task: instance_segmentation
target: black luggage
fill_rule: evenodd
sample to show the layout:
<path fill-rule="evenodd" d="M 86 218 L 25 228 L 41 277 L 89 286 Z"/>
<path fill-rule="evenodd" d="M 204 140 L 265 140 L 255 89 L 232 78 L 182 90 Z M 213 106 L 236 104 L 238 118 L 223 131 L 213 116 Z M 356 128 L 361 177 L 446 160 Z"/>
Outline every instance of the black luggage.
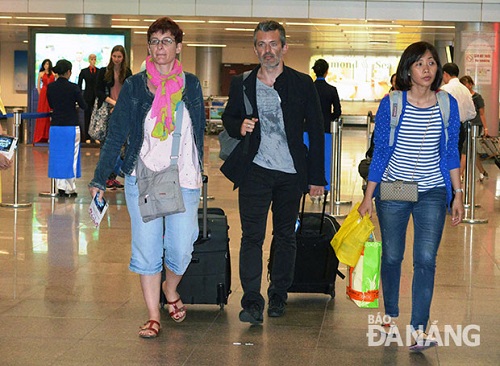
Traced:
<path fill-rule="evenodd" d="M 207 208 L 207 189 L 208 177 L 203 176 L 203 208 L 199 209 L 199 218 L 200 234 L 194 246 L 191 262 L 181 281 L 178 286 L 178 292 L 184 304 L 218 304 L 222 310 L 227 301 L 230 293 L 231 279 L 231 272 L 227 218 L 224 212 L 221 208 Z M 160 302 L 162 307 L 167 303 L 162 290 Z"/>
<path fill-rule="evenodd" d="M 304 194 L 299 218 L 299 225 L 296 236 L 297 248 L 294 276 L 293 283 L 287 292 L 294 293 L 320 293 L 329 294 L 333 299 L 335 296 L 335 281 L 338 274 L 343 280 L 345 277 L 338 269 L 339 261 L 330 243 L 340 226 L 334 217 L 325 214 L 326 202 L 326 194 L 323 201 L 322 213 L 304 213 L 306 194 Z M 273 248 L 273 244 L 271 244 L 270 256 L 268 269 L 270 274 L 272 266 L 272 261 L 274 253 Z"/>

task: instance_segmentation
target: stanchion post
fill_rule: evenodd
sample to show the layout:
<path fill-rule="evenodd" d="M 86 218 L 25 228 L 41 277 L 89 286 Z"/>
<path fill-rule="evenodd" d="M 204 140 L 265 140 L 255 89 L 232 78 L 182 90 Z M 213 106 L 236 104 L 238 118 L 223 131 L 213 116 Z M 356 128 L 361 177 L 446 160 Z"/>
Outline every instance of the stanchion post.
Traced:
<path fill-rule="evenodd" d="M 56 192 L 56 183 L 54 178 L 51 178 L 51 187 L 49 192 L 40 192 L 39 195 L 41 197 L 54 197 L 58 196 L 58 192 Z"/>
<path fill-rule="evenodd" d="M 465 143 L 466 144 L 465 165 L 463 174 L 464 190 L 464 207 L 469 209 L 470 205 L 470 172 L 474 170 L 474 166 L 471 166 L 471 138 L 472 138 L 470 121 L 464 122 L 466 130 L 466 135 L 467 137 Z M 460 158 L 462 153 L 460 150 L 459 154 Z"/>
<path fill-rule="evenodd" d="M 340 192 L 340 150 L 339 145 L 341 145 L 339 134 L 339 127 L 342 122 L 342 118 L 331 121 L 332 142 L 331 140 L 332 148 L 331 168 L 330 185 L 330 215 L 336 218 L 344 218 L 348 215 L 344 214 L 340 214 L 340 209 L 339 205 L 342 204 L 339 200 Z M 350 203 L 349 201 L 344 203 Z"/>
<path fill-rule="evenodd" d="M 14 158 L 14 179 L 13 183 L 14 199 L 14 203 L 3 203 L 5 202 L 0 203 L 0 207 L 17 208 L 24 208 L 29 207 L 33 204 L 29 202 L 25 203 L 19 203 L 18 198 L 19 192 L 18 187 L 19 179 L 18 181 L 19 163 L 19 146 L 15 149 Z M 14 137 L 17 137 L 19 142 L 19 128 L 21 124 L 21 110 L 17 108 L 14 112 Z"/>
<path fill-rule="evenodd" d="M 341 162 L 342 140 L 342 129 L 343 124 L 341 118 L 337 126 L 338 130 L 337 134 L 336 143 L 336 170 L 335 174 L 336 176 L 335 187 L 336 185 L 335 192 L 336 194 L 334 203 L 337 205 L 344 204 L 351 204 L 353 201 L 341 201 L 340 198 L 341 173 Z"/>
<path fill-rule="evenodd" d="M 371 126 L 372 113 L 370 110 L 367 114 L 367 131 L 366 135 L 367 141 L 366 150 L 368 150 L 370 148 L 371 134 L 372 133 Z"/>
<path fill-rule="evenodd" d="M 470 150 L 468 150 L 469 155 L 468 159 L 470 162 L 469 167 L 470 183 L 469 187 L 470 197 L 470 207 L 469 211 L 470 215 L 470 218 L 464 218 L 461 222 L 473 224 L 487 223 L 489 221 L 487 219 L 483 219 L 475 218 L 475 165 L 477 156 L 476 151 L 476 141 L 479 127 L 475 124 L 472 128 L 472 133 L 468 139 L 470 142 Z"/>

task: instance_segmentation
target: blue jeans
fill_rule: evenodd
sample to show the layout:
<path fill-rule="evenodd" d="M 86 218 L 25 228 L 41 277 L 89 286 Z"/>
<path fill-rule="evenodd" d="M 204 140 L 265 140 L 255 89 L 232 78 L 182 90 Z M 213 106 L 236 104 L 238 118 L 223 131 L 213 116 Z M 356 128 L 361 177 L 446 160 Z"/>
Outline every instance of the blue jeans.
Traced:
<path fill-rule="evenodd" d="M 273 213 L 273 242 L 274 250 L 273 267 L 271 273 L 271 281 L 268 291 L 269 297 L 277 293 L 283 300 L 287 300 L 287 290 L 292 284 L 294 272 L 296 251 L 295 226 L 298 214 L 301 191 L 298 175 L 271 170 L 252 164 L 246 178 L 239 188 L 239 205 L 242 234 L 240 256 L 240 279 L 244 293 L 241 302 L 242 308 L 247 308 L 253 304 L 257 304 L 262 310 L 264 306 L 264 299 L 260 292 L 263 267 L 262 262 L 262 248 L 265 238 L 267 219 L 270 205 Z"/>
<path fill-rule="evenodd" d="M 167 268 L 177 275 L 183 275 L 191 261 L 193 245 L 199 235 L 198 220 L 198 208 L 200 200 L 200 189 L 181 189 L 186 210 L 184 213 L 175 214 L 160 218 L 144 223 L 140 214 L 138 199 L 139 194 L 136 176 L 125 175 L 125 194 L 127 206 L 131 221 L 132 248 L 129 269 L 134 272 L 143 275 L 153 275 L 162 271 L 162 260 L 165 252 L 164 262 Z"/>
<path fill-rule="evenodd" d="M 446 189 L 442 187 L 431 189 L 425 192 L 419 192 L 417 202 L 390 201 L 382 201 L 376 196 L 376 206 L 382 237 L 382 255 L 381 276 L 385 309 L 386 314 L 396 318 L 399 314 L 399 297 L 401 270 L 401 265 L 404 257 L 406 234 L 410 213 L 413 217 L 414 231 L 413 258 L 412 307 L 411 324 L 415 329 L 421 328 L 425 331 L 429 318 L 430 307 L 433 295 L 436 259 L 437 253 L 441 239 L 446 216 Z"/>

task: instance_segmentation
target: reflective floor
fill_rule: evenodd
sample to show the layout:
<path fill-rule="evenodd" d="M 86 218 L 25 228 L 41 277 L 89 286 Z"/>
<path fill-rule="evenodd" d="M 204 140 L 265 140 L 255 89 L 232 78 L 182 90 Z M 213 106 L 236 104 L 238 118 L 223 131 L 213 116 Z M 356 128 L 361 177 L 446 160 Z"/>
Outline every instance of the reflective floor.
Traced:
<path fill-rule="evenodd" d="M 122 191 L 106 192 L 110 208 L 99 230 L 92 227 L 87 211 L 90 201 L 86 187 L 98 158 L 99 148 L 84 147 L 82 151 L 83 177 L 77 181 L 79 197 L 71 199 L 43 197 L 39 193 L 50 192 L 50 181 L 47 177 L 47 147 L 22 145 L 19 151 L 19 180 L 17 201 L 14 195 L 14 168 L 1 173 L 2 203 L 32 203 L 28 208 L 0 207 L 0 365 L 9 365 L 347 365 L 500 365 L 500 359 L 500 243 L 500 171 L 490 160 L 484 163 L 490 178 L 477 184 L 475 218 L 489 220 L 484 224 L 462 224 L 454 228 L 447 221 L 438 258 L 436 281 L 431 317 L 443 345 L 420 354 L 409 353 L 405 337 L 388 344 L 377 344 L 380 338 L 369 338 L 371 323 L 383 309 L 361 309 L 345 297 L 345 281 L 338 279 L 336 285 L 337 297 L 332 301 L 328 295 L 312 294 L 290 294 L 286 315 L 281 318 L 264 318 L 263 326 L 249 326 L 238 321 L 242 293 L 238 277 L 238 262 L 240 230 L 236 193 L 219 171 L 218 144 L 216 136 L 206 136 L 205 169 L 209 176 L 209 206 L 224 208 L 229 219 L 232 262 L 232 292 L 227 306 L 221 311 L 218 306 L 190 304 L 186 321 L 180 324 L 174 323 L 165 311 L 162 315 L 163 330 L 157 339 L 145 340 L 138 337 L 138 327 L 147 320 L 138 276 L 128 271 L 130 247 L 129 220 Z M 341 173 L 340 200 L 356 202 L 362 198 L 361 181 L 356 166 L 366 150 L 365 130 L 344 128 Z M 400 328 L 409 321 L 411 298 L 411 249 L 409 244 L 402 277 Z M 339 216 L 349 211 L 350 205 L 333 206 Z M 307 200 L 307 211 L 319 211 L 320 206 Z M 268 257 L 270 239 L 268 235 L 264 256 Z M 263 293 L 267 285 L 264 275 Z"/>

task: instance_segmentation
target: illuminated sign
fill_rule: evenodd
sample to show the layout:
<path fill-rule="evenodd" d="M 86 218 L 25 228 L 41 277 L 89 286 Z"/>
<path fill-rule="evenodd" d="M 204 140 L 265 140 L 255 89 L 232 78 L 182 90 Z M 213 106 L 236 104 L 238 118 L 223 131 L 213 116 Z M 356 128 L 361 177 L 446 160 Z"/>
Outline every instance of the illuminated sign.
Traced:
<path fill-rule="evenodd" d="M 390 78 L 392 74 L 396 72 L 397 66 L 399 62 L 399 56 L 357 56 L 337 55 L 333 56 L 323 55 L 317 55 L 310 58 L 310 65 L 311 75 L 314 80 L 315 76 L 312 68 L 316 60 L 322 58 L 328 62 L 329 66 L 329 70 L 325 80 L 336 87 L 341 100 L 350 101 L 374 101 L 379 100 L 390 90 Z"/>

